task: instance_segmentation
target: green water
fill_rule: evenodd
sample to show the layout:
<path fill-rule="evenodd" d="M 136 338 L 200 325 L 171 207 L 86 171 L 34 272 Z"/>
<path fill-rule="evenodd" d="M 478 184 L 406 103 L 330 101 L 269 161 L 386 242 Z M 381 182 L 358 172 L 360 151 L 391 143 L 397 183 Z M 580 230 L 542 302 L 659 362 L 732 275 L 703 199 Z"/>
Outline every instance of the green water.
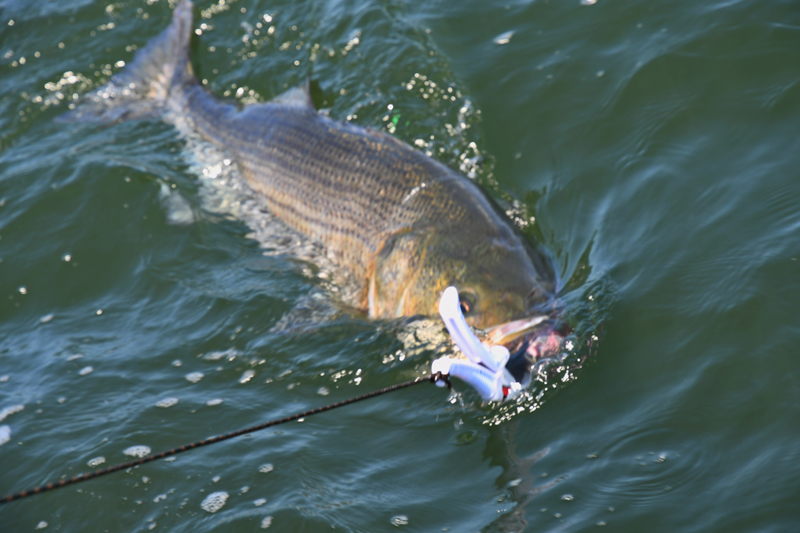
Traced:
<path fill-rule="evenodd" d="M 364 531 L 800 531 L 800 365 L 796 360 L 800 329 L 800 12 L 797 2 L 631 2 L 423 0 L 229 1 L 222 5 L 200 0 L 206 26 L 193 44 L 195 70 L 214 92 L 245 100 L 265 100 L 312 76 L 316 102 L 337 118 L 384 129 L 477 177 L 553 256 L 562 280 L 567 316 L 582 329 L 577 355 L 592 355 L 581 368 L 558 372 L 518 406 L 481 406 L 474 393 L 460 386 L 462 402 L 426 384 L 312 418 L 0 507 L 1 531 L 91 531 Z M 103 467 L 129 458 L 122 450 L 140 444 L 157 451 L 399 382 L 423 373 L 435 353 L 410 349 L 399 340 L 405 326 L 341 314 L 286 333 L 274 327 L 315 295 L 330 293 L 310 264 L 266 250 L 243 221 L 205 208 L 194 164 L 174 129 L 154 120 L 102 128 L 53 123 L 73 97 L 101 84 L 169 22 L 168 1 L 105 1 L 0 0 L 0 411 L 0 438 L 0 492 L 6 493 L 92 469 L 87 462 L 104 456 Z M 174 224 L 175 204 L 164 198 L 164 185 L 191 207 L 191 224 Z M 222 490 L 230 497 L 215 514 L 200 508 L 205 497 Z M 195 384 L 184 378 L 195 371 L 205 376 Z M 156 405 L 169 397 L 179 401 L 169 408 Z"/>

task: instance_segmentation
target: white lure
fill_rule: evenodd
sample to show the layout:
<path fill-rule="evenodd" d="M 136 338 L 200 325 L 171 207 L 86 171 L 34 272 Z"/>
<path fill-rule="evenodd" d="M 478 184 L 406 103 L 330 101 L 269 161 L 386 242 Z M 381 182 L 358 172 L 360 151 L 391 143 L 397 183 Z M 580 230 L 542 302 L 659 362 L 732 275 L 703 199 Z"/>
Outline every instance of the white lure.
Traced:
<path fill-rule="evenodd" d="M 460 379 L 475 388 L 485 401 L 503 401 L 514 397 L 523 389 L 505 367 L 510 355 L 508 350 L 503 346 L 489 346 L 481 342 L 475 335 L 467 323 L 460 309 L 460 302 L 457 289 L 451 286 L 444 291 L 439 304 L 439 312 L 448 331 L 456 344 L 469 360 L 465 361 L 444 356 L 432 362 L 432 373 L 440 372 Z M 436 385 L 445 386 L 440 380 Z"/>

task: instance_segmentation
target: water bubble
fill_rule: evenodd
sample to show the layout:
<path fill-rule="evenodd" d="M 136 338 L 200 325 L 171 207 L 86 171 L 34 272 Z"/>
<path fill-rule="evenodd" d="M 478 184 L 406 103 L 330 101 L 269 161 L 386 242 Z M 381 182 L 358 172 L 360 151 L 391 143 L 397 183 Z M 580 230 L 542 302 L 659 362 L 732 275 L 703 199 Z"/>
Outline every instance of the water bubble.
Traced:
<path fill-rule="evenodd" d="M 498 45 L 503 45 L 509 43 L 514 33 L 513 31 L 509 31 L 504 33 L 503 33 L 494 39 L 494 43 Z"/>
<path fill-rule="evenodd" d="M 102 315 L 103 314 L 103 310 L 101 309 L 99 309 L 94 313 L 98 316 Z"/>
<path fill-rule="evenodd" d="M 232 348 L 227 350 L 221 351 L 216 351 L 210 352 L 204 355 L 202 359 L 214 361 L 227 357 L 231 360 L 237 355 L 239 354 L 238 350 Z"/>
<path fill-rule="evenodd" d="M 262 465 L 259 468 L 259 472 L 264 473 L 268 473 L 274 470 L 273 464 L 267 463 Z"/>
<path fill-rule="evenodd" d="M 187 374 L 185 377 L 186 380 L 192 383 L 197 383 L 201 380 L 203 379 L 204 375 L 202 372 L 194 372 Z"/>
<path fill-rule="evenodd" d="M 580 3 L 582 5 L 588 6 L 596 4 L 597 0 L 581 0 Z"/>
<path fill-rule="evenodd" d="M 54 314 L 49 314 L 40 318 L 40 323 L 44 324 L 49 322 L 54 318 Z"/>
<path fill-rule="evenodd" d="M 27 293 L 27 288 L 23 286 L 22 286 L 18 288 L 19 293 L 23 295 L 26 295 Z"/>
<path fill-rule="evenodd" d="M 179 401 L 177 398 L 171 397 L 170 398 L 166 398 L 156 403 L 156 407 L 166 408 L 170 407 L 178 403 Z"/>
<path fill-rule="evenodd" d="M 261 523 L 261 527 L 262 529 L 266 529 L 271 526 L 273 520 L 273 516 L 268 516 L 263 519 Z"/>
<path fill-rule="evenodd" d="M 317 390 L 317 394 L 321 395 L 322 396 L 326 396 L 329 394 L 329 390 L 325 387 L 321 387 Z"/>
<path fill-rule="evenodd" d="M 167 494 L 165 493 L 166 494 L 161 494 L 155 497 L 153 500 L 154 503 L 158 503 L 158 502 L 166 499 L 167 498 Z"/>
<path fill-rule="evenodd" d="M 600 527 L 603 527 L 607 525 L 605 521 L 598 521 L 596 525 Z"/>
<path fill-rule="evenodd" d="M 73 257 L 69 254 L 65 254 L 62 258 L 63 261 L 66 262 L 70 262 L 72 258 Z"/>
<path fill-rule="evenodd" d="M 87 465 L 90 467 L 96 467 L 102 464 L 106 461 L 105 457 L 102 456 L 98 456 L 87 461 Z"/>
<path fill-rule="evenodd" d="M 246 383 L 252 379 L 255 374 L 255 371 L 251 369 L 247 369 L 249 370 L 246 370 L 238 381 L 241 385 L 242 384 Z"/>
<path fill-rule="evenodd" d="M 393 525 L 398 527 L 401 526 L 408 525 L 408 517 L 404 515 L 397 515 L 393 517 L 392 517 L 390 521 Z"/>
<path fill-rule="evenodd" d="M 223 507 L 229 497 L 229 493 L 222 491 L 218 491 L 209 495 L 201 502 L 200 507 L 204 510 L 210 513 L 215 513 Z"/>
<path fill-rule="evenodd" d="M 565 494 L 561 496 L 561 500 L 566 501 L 572 501 L 574 500 L 574 496 L 571 494 Z"/>
<path fill-rule="evenodd" d="M 223 403 L 224 400 L 222 399 L 211 399 L 206 402 L 206 405 L 211 406 L 219 405 L 219 404 Z"/>
<path fill-rule="evenodd" d="M 35 529 L 39 530 L 44 529 L 48 527 L 48 523 L 45 521 L 40 521 L 37 525 Z"/>
<path fill-rule="evenodd" d="M 83 358 L 85 356 L 82 354 L 76 354 L 67 358 L 67 361 L 70 362 Z"/>
<path fill-rule="evenodd" d="M 261 498 L 254 501 L 254 505 L 257 507 L 261 506 L 267 503 L 267 501 L 265 498 Z"/>
<path fill-rule="evenodd" d="M 91 366 L 87 366 L 78 371 L 79 375 L 84 376 L 89 374 L 93 372 L 93 367 Z"/>
<path fill-rule="evenodd" d="M 0 446 L 10 441 L 11 431 L 10 426 L 6 425 L 2 425 L 0 428 Z"/>
<path fill-rule="evenodd" d="M 123 452 L 126 455 L 140 458 L 149 455 L 151 452 L 151 448 L 147 446 L 143 445 L 137 445 L 126 448 Z"/>
<path fill-rule="evenodd" d="M 0 383 L 8 382 L 10 378 L 10 376 L 8 375 L 2 375 L 4 376 L 0 376 Z"/>

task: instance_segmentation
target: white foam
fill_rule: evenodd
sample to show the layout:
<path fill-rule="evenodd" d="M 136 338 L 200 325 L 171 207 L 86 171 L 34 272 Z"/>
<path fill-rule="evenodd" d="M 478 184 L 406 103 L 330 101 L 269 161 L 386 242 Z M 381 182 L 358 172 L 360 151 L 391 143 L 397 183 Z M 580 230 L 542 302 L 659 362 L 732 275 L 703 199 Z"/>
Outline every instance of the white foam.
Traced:
<path fill-rule="evenodd" d="M 0 421 L 2 421 L 9 416 L 16 413 L 21 411 L 24 409 L 24 405 L 20 404 L 16 404 L 18 405 L 13 405 L 5 408 L 0 411 Z"/>
<path fill-rule="evenodd" d="M 145 457 L 151 453 L 151 448 L 147 446 L 143 445 L 133 446 L 127 448 L 122 452 L 126 455 L 136 457 Z"/>
<path fill-rule="evenodd" d="M 102 456 L 98 456 L 87 461 L 87 465 L 90 467 L 96 467 L 106 462 L 106 458 Z"/>
<path fill-rule="evenodd" d="M 210 513 L 214 513 L 220 510 L 225 505 L 230 495 L 224 491 L 218 491 L 209 495 L 201 502 L 200 507 L 204 510 Z"/>
<path fill-rule="evenodd" d="M 178 398 L 170 397 L 162 400 L 156 403 L 156 406 L 162 408 L 167 408 L 175 405 L 179 402 Z"/>
<path fill-rule="evenodd" d="M 204 375 L 202 372 L 194 372 L 187 374 L 185 377 L 186 380 L 191 382 L 192 383 L 197 383 L 201 380 L 203 379 Z"/>

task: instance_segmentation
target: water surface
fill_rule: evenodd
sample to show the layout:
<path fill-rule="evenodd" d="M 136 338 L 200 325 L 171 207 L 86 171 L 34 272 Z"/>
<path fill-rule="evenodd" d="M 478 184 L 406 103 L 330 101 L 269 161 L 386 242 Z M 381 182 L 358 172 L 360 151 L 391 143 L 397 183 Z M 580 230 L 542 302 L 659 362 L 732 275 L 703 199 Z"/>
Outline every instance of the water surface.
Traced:
<path fill-rule="evenodd" d="M 559 270 L 568 317 L 583 330 L 576 356 L 592 354 L 580 369 L 562 370 L 519 405 L 481 406 L 474 393 L 461 387 L 463 405 L 443 390 L 424 385 L 303 421 L 0 507 L 2 530 L 121 531 L 251 531 L 265 527 L 283 531 L 586 531 L 788 531 L 798 529 L 800 370 L 795 353 L 800 334 L 800 209 L 800 14 L 794 2 L 618 2 L 357 0 L 308 2 L 197 1 L 202 14 L 193 48 L 195 70 L 213 92 L 246 102 L 266 100 L 311 76 L 316 102 L 335 118 L 386 130 L 473 177 L 491 191 L 528 235 L 549 250 Z M 102 2 L 0 0 L 0 418 L 0 492 L 6 493 L 130 458 L 123 451 L 142 445 L 156 451 L 390 385 L 424 373 L 437 351 L 404 345 L 405 326 L 337 311 L 288 329 L 277 327 L 332 291 L 317 264 L 272 250 L 235 210 L 209 206 L 199 161 L 173 129 L 154 120 L 97 128 L 53 123 L 75 98 L 102 84 L 168 23 L 172 6 L 165 0 Z M 599 335 L 591 350 L 582 343 Z"/>

